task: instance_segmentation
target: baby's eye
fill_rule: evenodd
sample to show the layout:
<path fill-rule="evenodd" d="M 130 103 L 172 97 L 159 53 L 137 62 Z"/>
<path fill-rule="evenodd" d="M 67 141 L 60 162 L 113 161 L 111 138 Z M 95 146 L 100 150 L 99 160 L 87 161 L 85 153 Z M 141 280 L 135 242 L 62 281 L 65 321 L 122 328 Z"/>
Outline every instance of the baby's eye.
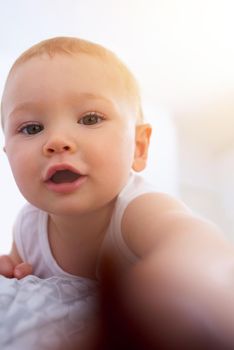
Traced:
<path fill-rule="evenodd" d="M 38 124 L 34 123 L 36 124 L 31 123 L 33 124 L 29 124 L 24 126 L 19 129 L 19 132 L 24 134 L 31 135 L 36 134 L 42 131 L 44 128 L 42 125 Z"/>
<path fill-rule="evenodd" d="M 103 115 L 99 114 L 95 112 L 91 112 L 87 114 L 81 118 L 78 122 L 79 123 L 85 125 L 94 125 L 99 123 L 104 119 Z"/>

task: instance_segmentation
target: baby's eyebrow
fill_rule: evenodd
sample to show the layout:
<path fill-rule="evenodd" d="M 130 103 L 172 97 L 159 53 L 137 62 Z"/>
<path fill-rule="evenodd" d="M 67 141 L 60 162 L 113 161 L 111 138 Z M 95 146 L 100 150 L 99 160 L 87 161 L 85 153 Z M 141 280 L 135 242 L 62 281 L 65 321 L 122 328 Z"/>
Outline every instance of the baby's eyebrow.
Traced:
<path fill-rule="evenodd" d="M 17 113 L 23 111 L 28 111 L 32 110 L 36 108 L 40 109 L 41 104 L 40 103 L 30 102 L 23 102 L 19 104 L 18 104 L 12 109 L 8 115 L 8 117 L 11 117 Z"/>
<path fill-rule="evenodd" d="M 75 94 L 71 96 L 75 101 L 84 100 L 82 99 L 91 100 L 102 100 L 108 103 L 108 104 L 112 104 L 115 102 L 105 96 L 100 94 L 94 94 L 89 92 L 85 92 L 83 93 Z"/>
<path fill-rule="evenodd" d="M 98 100 L 103 102 L 113 109 L 117 111 L 119 111 L 120 106 L 116 99 L 115 98 L 107 97 L 104 95 L 100 94 L 96 94 L 88 92 L 85 92 L 77 94 L 74 95 L 75 101 L 84 100 Z"/>

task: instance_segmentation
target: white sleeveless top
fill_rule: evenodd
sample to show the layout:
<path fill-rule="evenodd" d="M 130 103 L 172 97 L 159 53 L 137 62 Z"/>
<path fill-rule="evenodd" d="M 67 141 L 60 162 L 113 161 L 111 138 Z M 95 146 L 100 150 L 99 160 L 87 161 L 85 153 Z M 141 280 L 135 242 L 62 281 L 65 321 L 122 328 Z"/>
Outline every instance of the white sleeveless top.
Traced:
<path fill-rule="evenodd" d="M 52 254 L 49 242 L 47 229 L 48 215 L 47 213 L 35 207 L 30 204 L 26 204 L 20 212 L 14 226 L 14 238 L 19 254 L 23 261 L 30 263 L 33 267 L 33 274 L 41 278 L 48 278 L 54 276 L 65 276 L 83 280 L 85 278 L 72 275 L 64 271 L 57 263 Z M 138 258 L 127 246 L 122 236 L 121 227 L 122 218 L 125 210 L 132 200 L 143 194 L 156 191 L 155 190 L 152 185 L 148 184 L 143 178 L 135 174 L 131 173 L 129 180 L 118 196 L 112 216 L 103 244 L 107 243 L 112 245 L 121 259 L 126 261 L 129 264 L 135 263 L 138 259 Z"/>

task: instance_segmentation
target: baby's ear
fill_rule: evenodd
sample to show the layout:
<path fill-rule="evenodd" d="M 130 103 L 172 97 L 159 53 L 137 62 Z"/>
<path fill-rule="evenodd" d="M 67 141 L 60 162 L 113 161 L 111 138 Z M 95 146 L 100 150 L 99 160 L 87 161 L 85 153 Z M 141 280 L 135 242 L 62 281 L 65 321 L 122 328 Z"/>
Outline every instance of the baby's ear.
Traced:
<path fill-rule="evenodd" d="M 132 168 L 137 172 L 143 171 L 146 166 L 147 161 L 150 138 L 152 130 L 150 124 L 141 124 L 136 126 L 135 146 L 135 150 L 134 159 L 132 167 Z"/>

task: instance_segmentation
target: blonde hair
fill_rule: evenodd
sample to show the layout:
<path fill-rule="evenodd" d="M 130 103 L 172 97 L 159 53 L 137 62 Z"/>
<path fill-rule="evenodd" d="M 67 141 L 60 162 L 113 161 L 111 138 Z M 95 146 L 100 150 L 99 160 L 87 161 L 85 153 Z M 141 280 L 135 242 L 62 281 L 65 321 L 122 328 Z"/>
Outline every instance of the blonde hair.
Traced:
<path fill-rule="evenodd" d="M 123 79 L 124 83 L 126 87 L 126 96 L 129 100 L 130 103 L 133 103 L 136 111 L 136 118 L 138 123 L 143 122 L 143 115 L 141 105 L 141 101 L 139 87 L 137 82 L 133 74 L 128 68 L 113 52 L 98 44 L 85 40 L 79 38 L 71 37 L 54 37 L 40 42 L 34 45 L 20 55 L 16 60 L 12 66 L 9 72 L 6 82 L 5 87 L 11 74 L 15 69 L 19 65 L 34 57 L 49 55 L 51 58 L 57 54 L 64 54 L 71 55 L 76 54 L 83 53 L 95 56 L 107 61 L 113 64 L 118 68 Z M 1 112 L 2 126 L 3 124 L 3 107 L 1 103 Z"/>

